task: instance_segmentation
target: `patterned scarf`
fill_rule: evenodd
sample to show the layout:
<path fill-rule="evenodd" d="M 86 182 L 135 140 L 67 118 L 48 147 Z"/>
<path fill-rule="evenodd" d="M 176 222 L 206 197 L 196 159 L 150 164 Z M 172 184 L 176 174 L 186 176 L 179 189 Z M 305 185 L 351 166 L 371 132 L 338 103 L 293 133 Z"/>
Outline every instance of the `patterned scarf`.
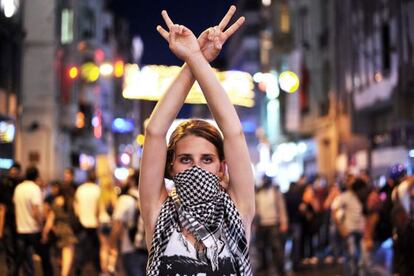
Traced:
<path fill-rule="evenodd" d="M 217 269 L 218 252 L 217 247 L 217 239 L 214 235 L 221 226 L 229 248 L 236 263 L 238 271 L 241 276 L 248 276 L 252 275 L 251 266 L 249 258 L 247 242 L 243 224 L 239 214 L 233 202 L 227 193 L 221 189 L 219 178 L 213 174 L 202 169 L 196 166 L 195 166 L 176 175 L 174 179 L 176 190 L 176 194 L 172 193 L 163 204 L 155 226 L 152 243 L 147 266 L 147 276 L 159 275 L 160 258 L 164 252 L 174 229 L 180 230 L 182 227 L 188 230 L 196 239 L 198 243 L 202 243 L 204 250 L 199 258 L 202 260 L 210 262 L 213 270 Z"/>

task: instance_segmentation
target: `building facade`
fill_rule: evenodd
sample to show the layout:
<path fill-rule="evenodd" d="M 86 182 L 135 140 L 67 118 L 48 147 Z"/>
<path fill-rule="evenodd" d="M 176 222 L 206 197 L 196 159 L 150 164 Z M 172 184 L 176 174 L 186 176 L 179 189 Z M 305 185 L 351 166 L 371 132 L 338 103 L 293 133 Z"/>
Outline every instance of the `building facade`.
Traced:
<path fill-rule="evenodd" d="M 18 103 L 20 98 L 21 86 L 21 56 L 23 41 L 25 34 L 22 25 L 22 6 L 19 1 L 10 1 L 2 0 L 0 8 L 0 98 L 0 171 L 6 170 L 12 165 L 16 150 L 16 131 L 18 115 Z"/>
<path fill-rule="evenodd" d="M 32 164 L 38 165 L 45 179 L 61 178 L 64 167 L 73 167 L 82 174 L 87 169 L 99 166 L 109 170 L 114 162 L 112 124 L 114 116 L 115 92 L 122 77 L 123 67 L 122 57 L 117 50 L 117 40 L 114 17 L 108 7 L 109 1 L 90 0 L 86 1 L 52 1 L 26 1 L 24 8 L 24 28 L 26 32 L 23 55 L 23 71 L 21 101 L 21 110 L 19 121 L 16 157 L 25 166 Z"/>
<path fill-rule="evenodd" d="M 413 148 L 414 120 L 414 103 L 413 99 L 414 85 L 413 64 L 414 16 L 414 1 L 354 1 L 350 0 L 335 3 L 335 18 L 334 31 L 336 38 L 334 45 L 336 65 L 335 70 L 335 86 L 337 93 L 350 117 L 352 133 L 359 139 L 350 139 L 342 144 L 341 153 L 346 155 L 349 163 L 370 169 L 374 178 L 386 174 L 387 168 L 395 163 L 402 163 L 412 167 L 412 161 L 408 153 Z"/>

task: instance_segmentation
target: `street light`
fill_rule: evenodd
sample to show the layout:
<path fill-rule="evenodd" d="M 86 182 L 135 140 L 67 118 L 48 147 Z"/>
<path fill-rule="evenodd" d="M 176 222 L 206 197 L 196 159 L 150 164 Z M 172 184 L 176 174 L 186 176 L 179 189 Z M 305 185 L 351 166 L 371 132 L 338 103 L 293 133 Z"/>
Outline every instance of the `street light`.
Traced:
<path fill-rule="evenodd" d="M 279 77 L 279 82 L 281 89 L 288 93 L 293 93 L 298 89 L 299 85 L 299 79 L 297 75 L 294 72 L 290 71 L 285 71 L 281 73 Z"/>
<path fill-rule="evenodd" d="M 6 18 L 10 18 L 14 16 L 19 6 L 19 1 L 17 0 L 1 0 L 0 3 L 1 8 L 3 11 Z"/>
<path fill-rule="evenodd" d="M 100 74 L 104 77 L 108 77 L 111 76 L 114 70 L 113 66 L 111 66 L 113 65 L 107 62 L 106 62 L 102 64 L 101 64 L 99 68 L 99 70 Z"/>
<path fill-rule="evenodd" d="M 69 78 L 73 80 L 77 78 L 79 74 L 79 69 L 75 66 L 71 66 L 68 71 L 68 74 Z"/>

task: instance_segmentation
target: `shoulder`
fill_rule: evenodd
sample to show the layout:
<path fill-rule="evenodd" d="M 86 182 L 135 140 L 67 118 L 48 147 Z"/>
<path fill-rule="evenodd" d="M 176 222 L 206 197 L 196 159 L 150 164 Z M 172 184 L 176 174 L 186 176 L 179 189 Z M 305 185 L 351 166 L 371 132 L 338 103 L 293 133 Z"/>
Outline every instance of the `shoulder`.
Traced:
<path fill-rule="evenodd" d="M 39 186 L 35 183 L 32 181 L 23 181 L 23 182 L 19 184 L 16 188 L 16 190 L 19 189 L 19 190 L 35 192 L 41 192 L 41 190 Z"/>
<path fill-rule="evenodd" d="M 100 192 L 100 188 L 97 184 L 93 183 L 91 183 L 87 182 L 82 184 L 76 189 L 76 193 L 90 193 L 92 191 L 96 192 Z"/>

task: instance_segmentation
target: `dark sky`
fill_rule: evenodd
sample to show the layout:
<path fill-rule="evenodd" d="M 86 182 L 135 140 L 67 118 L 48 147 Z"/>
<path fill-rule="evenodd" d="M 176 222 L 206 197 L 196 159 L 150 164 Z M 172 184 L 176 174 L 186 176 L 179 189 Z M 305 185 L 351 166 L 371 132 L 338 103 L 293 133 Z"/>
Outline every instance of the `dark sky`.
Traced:
<path fill-rule="evenodd" d="M 192 0 L 166 0 L 162 1 L 158 0 L 116 0 L 111 4 L 116 13 L 128 19 L 132 34 L 140 35 L 144 43 L 144 52 L 141 60 L 142 64 L 163 64 L 170 65 L 174 64 L 178 65 L 182 63 L 170 52 L 167 42 L 160 36 L 156 30 L 156 25 L 161 24 L 165 27 L 164 21 L 161 16 L 161 10 L 166 9 L 174 22 L 187 26 L 198 36 L 205 28 L 218 24 L 231 4 L 237 3 L 237 0 L 206 0 L 202 1 Z M 225 62 L 222 53 L 213 66 L 218 67 L 225 67 Z M 226 51 L 225 47 L 222 52 Z"/>

